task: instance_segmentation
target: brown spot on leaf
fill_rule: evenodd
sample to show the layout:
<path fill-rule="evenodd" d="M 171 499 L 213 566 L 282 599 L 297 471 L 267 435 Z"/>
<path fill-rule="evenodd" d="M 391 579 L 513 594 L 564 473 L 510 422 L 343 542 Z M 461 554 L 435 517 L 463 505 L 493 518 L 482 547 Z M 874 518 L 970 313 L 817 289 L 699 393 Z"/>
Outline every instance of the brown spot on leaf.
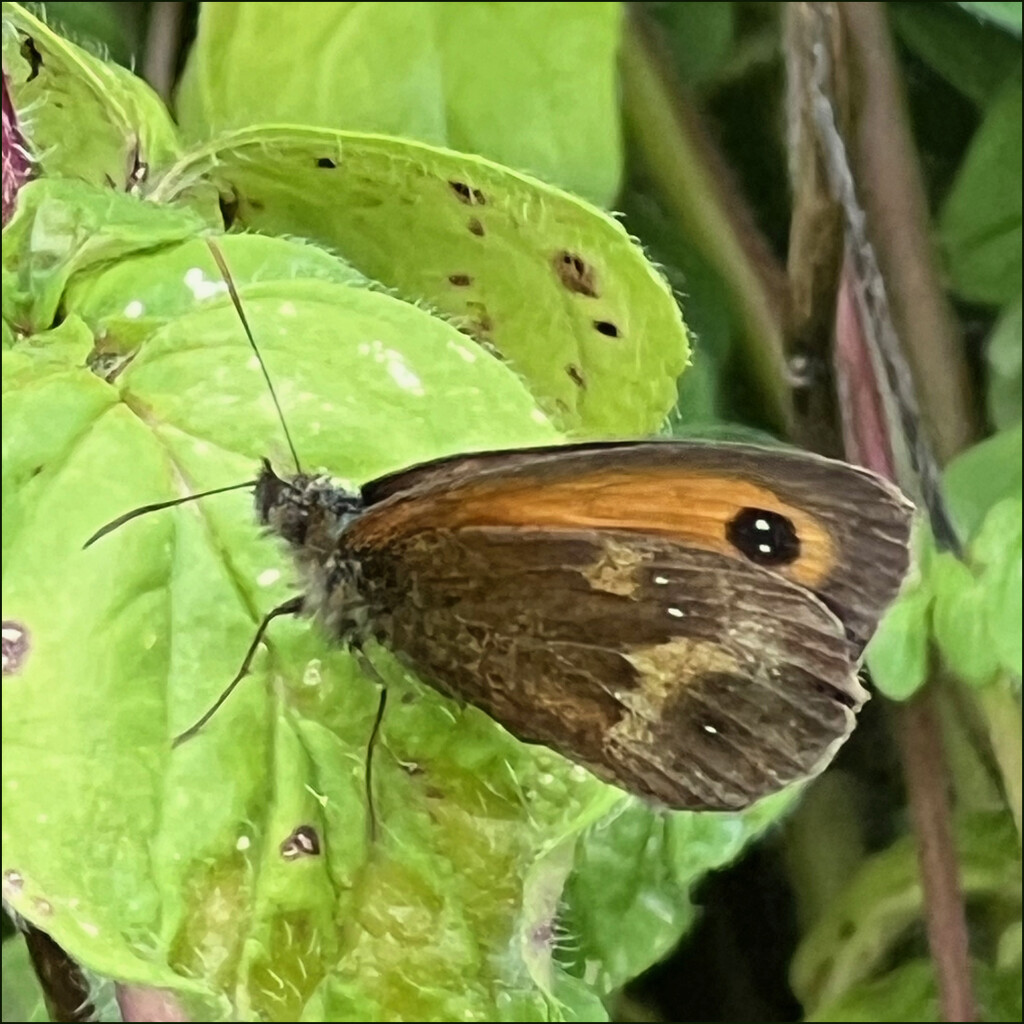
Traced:
<path fill-rule="evenodd" d="M 300 825 L 280 844 L 280 853 L 283 859 L 290 861 L 305 857 L 318 856 L 321 851 L 321 846 L 318 832 L 312 825 Z"/>
<path fill-rule="evenodd" d="M 600 333 L 605 336 L 613 338 L 617 338 L 621 336 L 618 328 L 613 322 L 600 320 L 594 322 L 593 327 Z"/>
<path fill-rule="evenodd" d="M 323 169 L 334 169 L 337 167 L 337 163 L 333 159 L 325 157 L 317 158 L 316 165 L 317 167 Z"/>
<path fill-rule="evenodd" d="M 4 676 L 15 674 L 20 670 L 30 649 L 30 635 L 27 629 L 23 624 L 10 620 L 4 620 L 1 627 L 2 631 L 2 672 Z"/>
<path fill-rule="evenodd" d="M 486 204 L 486 198 L 480 189 L 474 188 L 463 182 L 454 180 L 449 180 L 448 184 L 460 202 L 466 205 L 475 206 Z"/>
<path fill-rule="evenodd" d="M 576 386 L 582 389 L 586 389 L 586 381 L 580 368 L 574 364 L 568 364 L 565 371 Z"/>
<path fill-rule="evenodd" d="M 595 270 L 582 257 L 577 254 L 567 251 L 560 251 L 553 257 L 553 267 L 563 286 L 569 291 L 592 298 L 598 298 Z"/>
<path fill-rule="evenodd" d="M 38 76 L 40 68 L 43 66 L 43 57 L 36 46 L 35 41 L 31 36 L 26 35 L 22 41 L 20 49 L 21 56 L 26 60 L 30 68 L 30 72 L 25 81 L 30 82 Z"/>
<path fill-rule="evenodd" d="M 468 221 L 468 229 L 472 235 L 480 237 L 484 236 L 485 232 L 484 226 L 478 218 L 474 217 Z"/>
<path fill-rule="evenodd" d="M 470 275 L 462 273 L 458 273 L 449 275 L 448 279 L 451 284 L 458 287 L 469 287 L 472 283 L 472 278 Z"/>
<path fill-rule="evenodd" d="M 492 333 L 494 326 L 493 320 L 486 307 L 482 302 L 468 301 L 467 310 L 473 320 L 467 325 L 468 332 L 478 339 L 485 338 Z"/>

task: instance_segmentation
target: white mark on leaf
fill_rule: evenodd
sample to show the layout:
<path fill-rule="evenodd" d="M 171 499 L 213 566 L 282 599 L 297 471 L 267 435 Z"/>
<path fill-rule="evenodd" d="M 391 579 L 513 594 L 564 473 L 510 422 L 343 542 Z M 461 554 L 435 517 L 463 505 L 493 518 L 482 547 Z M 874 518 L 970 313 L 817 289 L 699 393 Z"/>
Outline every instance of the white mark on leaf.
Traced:
<path fill-rule="evenodd" d="M 228 285 L 222 280 L 212 281 L 207 279 L 202 269 L 198 267 L 192 267 L 184 274 L 184 282 L 197 301 L 203 301 L 219 294 L 228 292 Z"/>

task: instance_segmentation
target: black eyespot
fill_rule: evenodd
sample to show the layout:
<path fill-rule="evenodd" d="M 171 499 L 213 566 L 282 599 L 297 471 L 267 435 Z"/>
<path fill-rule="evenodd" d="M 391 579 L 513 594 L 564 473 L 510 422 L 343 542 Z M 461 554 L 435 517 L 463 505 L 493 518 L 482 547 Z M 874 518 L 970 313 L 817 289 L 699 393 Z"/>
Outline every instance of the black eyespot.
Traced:
<path fill-rule="evenodd" d="M 792 522 L 777 512 L 754 508 L 743 508 L 726 526 L 726 536 L 729 542 L 748 558 L 757 564 L 772 566 L 790 564 L 798 558 L 800 553 L 800 541 Z"/>

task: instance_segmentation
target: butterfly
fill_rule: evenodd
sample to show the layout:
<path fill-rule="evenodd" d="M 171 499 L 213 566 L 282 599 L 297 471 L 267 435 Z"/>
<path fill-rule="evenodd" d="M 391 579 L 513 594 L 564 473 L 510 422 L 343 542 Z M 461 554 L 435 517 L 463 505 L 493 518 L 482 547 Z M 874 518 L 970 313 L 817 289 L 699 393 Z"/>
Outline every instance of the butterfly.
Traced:
<path fill-rule="evenodd" d="M 715 442 L 655 441 L 583 444 L 456 455 L 373 480 L 354 493 L 335 486 L 328 477 L 300 473 L 281 478 L 266 461 L 254 487 L 258 521 L 288 544 L 304 593 L 275 612 L 310 615 L 332 640 L 360 652 L 371 640 L 385 645 L 413 672 L 451 698 L 477 706 L 517 737 L 558 751 L 610 783 L 671 808 L 735 810 L 825 767 L 851 732 L 868 693 L 857 677 L 863 650 L 908 568 L 912 507 L 892 485 L 865 470 L 803 452 Z"/>
<path fill-rule="evenodd" d="M 289 545 L 303 592 L 265 615 L 236 676 L 209 710 L 174 742 L 199 733 L 245 675 L 270 622 L 282 615 L 308 615 L 331 640 L 354 651 L 369 675 L 379 678 L 364 649 L 372 642 L 383 644 L 417 675 L 451 698 L 476 706 L 522 740 L 545 745 L 629 792 L 679 810 L 736 810 L 824 768 L 851 732 L 868 693 L 858 678 L 863 651 L 908 570 L 913 507 L 893 485 L 865 470 L 809 453 L 718 441 L 634 441 L 589 443 L 454 455 L 383 476 L 351 492 L 323 475 L 303 473 L 283 415 L 279 417 L 298 471 L 282 478 L 265 459 L 256 480 L 133 510 L 101 529 L 85 546 L 140 514 L 225 491 L 253 487 L 257 521 Z M 280 406 L 219 247 L 208 242 L 280 416 Z M 384 689 L 369 745 L 371 752 L 385 707 Z M 367 758 L 367 791 L 372 805 L 371 756 Z"/>

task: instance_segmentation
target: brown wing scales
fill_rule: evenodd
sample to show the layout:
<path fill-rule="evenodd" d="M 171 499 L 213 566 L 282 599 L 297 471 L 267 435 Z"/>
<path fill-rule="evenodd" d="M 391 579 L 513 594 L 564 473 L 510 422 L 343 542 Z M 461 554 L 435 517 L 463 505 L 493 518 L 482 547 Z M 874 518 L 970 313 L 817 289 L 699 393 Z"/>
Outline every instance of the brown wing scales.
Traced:
<path fill-rule="evenodd" d="M 856 680 L 855 651 L 835 616 L 809 592 L 760 567 L 660 537 L 610 531 L 564 532 L 475 527 L 456 530 L 421 530 L 385 547 L 362 551 L 366 597 L 390 647 L 415 671 L 443 691 L 478 706 L 520 738 L 550 746 L 624 788 L 682 809 L 735 809 L 820 769 L 853 727 L 855 712 L 867 695 Z"/>

